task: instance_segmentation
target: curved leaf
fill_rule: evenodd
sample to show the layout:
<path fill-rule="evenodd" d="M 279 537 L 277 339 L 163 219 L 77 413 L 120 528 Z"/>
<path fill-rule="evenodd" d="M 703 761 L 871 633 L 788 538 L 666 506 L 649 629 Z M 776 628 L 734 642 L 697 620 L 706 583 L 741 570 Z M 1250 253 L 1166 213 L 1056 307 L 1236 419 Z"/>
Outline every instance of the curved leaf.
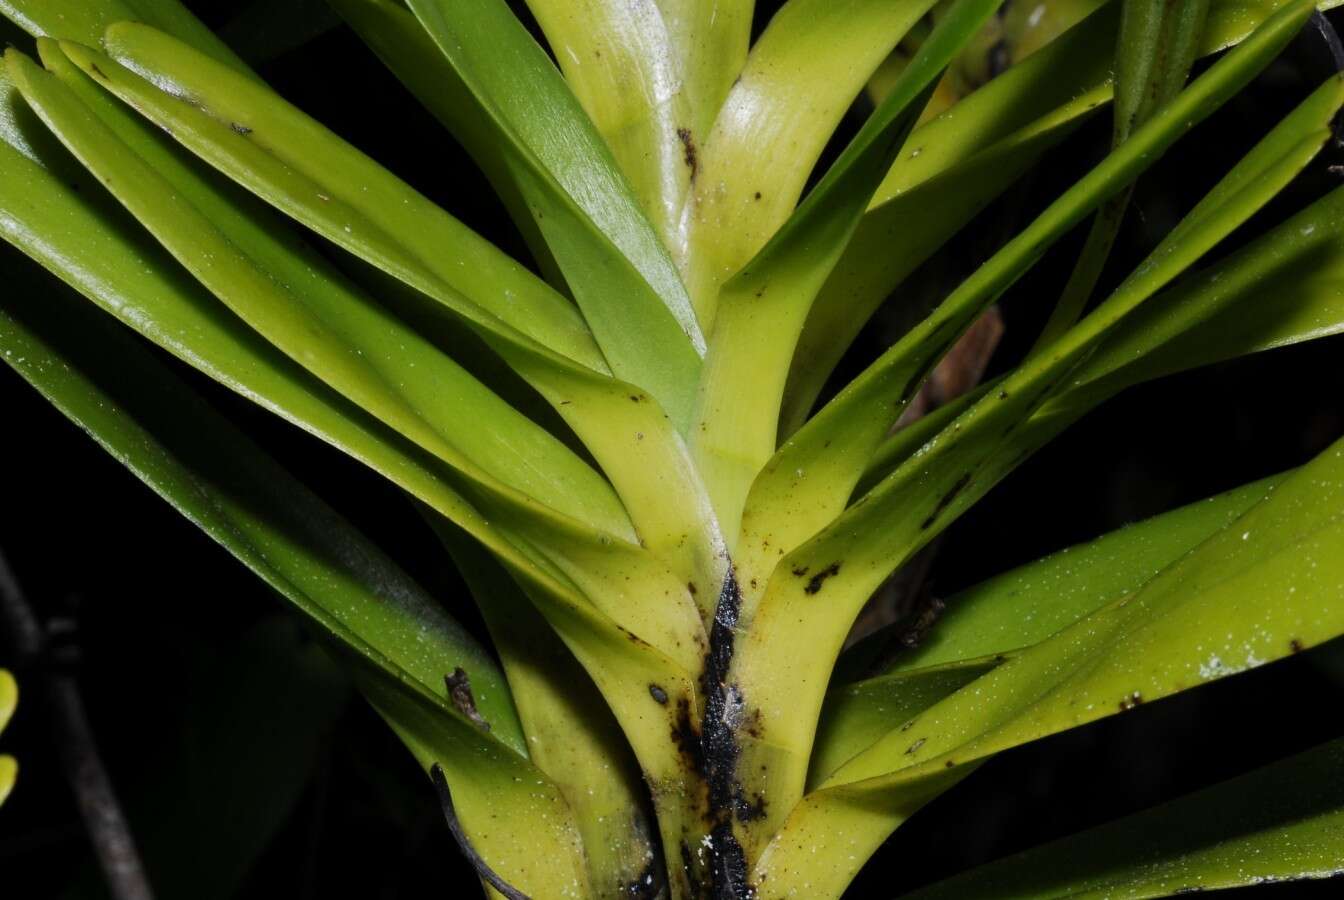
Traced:
<path fill-rule="evenodd" d="M 12 20 L 34 37 L 72 40 L 87 44 L 97 44 L 106 28 L 113 23 L 126 20 L 143 22 L 171 34 L 239 73 L 255 79 L 245 62 L 177 0 L 83 0 L 55 3 L 50 0 L 0 0 L 0 14 Z"/>
<path fill-rule="evenodd" d="M 1134 900 L 1195 892 L 1344 875 L 1344 743 L 1337 741 L 1163 805 L 979 868 L 906 896 L 914 900 L 997 900 L 1039 898 Z"/>
<path fill-rule="evenodd" d="M 1040 641 L 1108 603 L 1131 592 L 1261 500 L 1285 476 L 1280 474 L 1127 526 L 1086 543 L 1070 547 L 966 589 L 946 601 L 946 609 L 917 647 L 903 649 L 886 664 L 881 664 L 887 636 L 879 632 L 850 649 L 840 661 L 835 677 L 843 680 L 865 667 L 877 666 L 884 674 L 910 673 L 1017 650 Z"/>
<path fill-rule="evenodd" d="M 812 302 L 858 222 L 874 190 L 909 131 L 942 71 L 1002 0 L 963 0 L 954 5 L 895 87 L 806 200 L 751 261 L 724 286 L 697 399 L 692 446 L 725 533 L 732 542 L 750 485 L 775 450 L 779 407 L 797 337 Z"/>
<path fill-rule="evenodd" d="M 0 135 L 0 205 L 6 212 L 0 219 L 4 237 L 117 318 L 224 385 L 360 460 L 455 522 L 519 567 L 533 566 L 538 579 L 561 578 L 553 567 L 523 556 L 496 532 L 464 497 L 452 471 L 333 392 L 228 312 L 108 197 L 86 171 L 77 166 L 20 99 L 0 69 L 0 121 L 6 124 Z"/>
<path fill-rule="evenodd" d="M 1344 570 L 1344 448 L 1342 441 L 1277 484 L 1265 499 L 1139 589 L 1021 653 L 894 731 L 847 763 L 797 807 L 758 867 L 770 896 L 784 896 L 798 876 L 796 846 L 816 840 L 819 849 L 845 847 L 845 853 L 830 852 L 831 859 L 866 855 L 919 806 L 966 773 L 967 766 L 998 752 L 1210 681 L 1250 669 L 1344 634 L 1344 607 L 1335 602 Z M 812 884 L 842 887 L 858 867 L 843 861 L 829 873 L 812 872 Z"/>
<path fill-rule="evenodd" d="M 721 38 L 735 38 L 735 46 L 697 53 L 706 18 L 694 7 L 702 3 L 630 3 L 619 0 L 531 0 L 528 4 L 554 52 L 556 60 L 570 87 L 608 146 L 666 246 L 675 248 L 681 208 L 692 178 L 682 135 L 705 135 L 727 84 L 714 85 L 697 78 L 709 58 L 735 75 L 745 58 L 751 15 L 741 16 L 739 3 L 725 4 Z M 718 10 L 711 18 L 718 24 Z"/>
<path fill-rule="evenodd" d="M 523 378 L 533 385 L 576 432 L 612 480 L 647 547 L 667 561 L 682 582 L 710 586 L 703 596 L 714 596 L 724 569 L 717 528 L 681 437 L 649 394 L 570 360 L 604 367 L 581 323 L 545 311 L 554 303 L 571 312 L 560 298 L 385 171 L 267 91 L 225 81 L 218 71 L 207 79 L 182 83 L 194 98 L 214 111 L 211 115 L 109 62 L 99 63 L 91 52 L 70 47 L 67 51 L 88 72 L 221 171 L 356 255 L 435 299 L 475 331 Z M 124 25 L 113 30 L 108 43 L 133 61 L 164 56 L 163 37 Z M 557 341 L 571 359 L 552 353 L 542 342 Z M 235 118 L 249 122 L 247 135 L 236 134 Z M 597 501 L 606 488 L 598 486 L 590 500 Z M 442 252 L 462 244 L 460 256 Z M 607 528 L 615 534 L 628 537 L 628 529 Z"/>
<path fill-rule="evenodd" d="M 578 836 L 562 796 L 526 759 L 521 734 L 503 677 L 485 652 L 367 541 L 190 392 L 137 345 L 82 304 L 54 295 L 46 284 L 40 303 L 12 292 L 0 317 L 0 340 L 5 361 L 151 487 L 283 595 L 321 631 L 349 664 L 360 686 L 427 767 L 437 761 L 448 773 L 463 822 L 481 853 L 512 882 L 539 895 L 557 895 L 586 885 Z M 445 698 L 442 676 L 459 666 L 473 674 L 476 706 L 492 729 L 487 733 L 459 713 Z M 490 826 L 501 807 L 532 823 L 526 834 Z"/>
<path fill-rule="evenodd" d="M 1006 656 L 1038 642 L 1113 601 L 1133 591 L 1261 500 L 1284 476 L 1272 477 L 1120 529 L 1086 544 L 1068 548 L 968 589 L 946 601 L 946 610 L 915 648 L 900 642 L 899 623 L 849 648 L 837 663 L 819 721 L 808 781 L 811 789 L 851 757 L 873 744 L 896 723 L 907 721 L 939 699 L 1003 661 Z"/>
<path fill-rule="evenodd" d="M 687 592 L 684 583 L 667 579 L 619 544 L 604 543 L 571 529 L 552 528 L 546 555 L 535 548 L 540 523 L 529 519 L 530 536 L 510 527 L 498 508 L 488 519 L 459 492 L 466 487 L 457 476 L 331 393 L 219 307 L 154 246 L 127 239 L 127 223 L 114 214 L 110 221 L 99 220 L 109 212 L 95 204 L 101 190 L 93 183 L 79 193 L 6 145 L 16 164 L 0 171 L 15 174 L 18 197 L 5 223 L 18 228 L 10 235 L 101 305 L 236 390 L 309 429 L 375 468 L 482 541 L 518 577 L 526 579 L 530 594 L 585 665 L 600 676 L 609 704 L 629 722 L 647 718 L 648 692 L 637 686 L 653 681 L 666 684 L 670 696 L 684 697 L 695 708 L 692 678 L 635 635 L 657 630 L 635 620 L 651 614 L 656 622 L 684 622 L 692 633 L 673 637 L 671 644 L 685 655 L 694 653 L 694 613 L 687 623 L 681 605 L 667 602 L 669 591 Z M 604 555 L 610 564 L 596 572 L 616 581 L 621 590 L 598 595 L 629 624 L 625 629 L 598 611 L 556 563 L 573 552 Z M 640 756 L 645 768 L 670 781 L 676 775 L 663 742 L 657 742 Z M 643 582 L 624 579 L 637 573 L 661 579 L 662 588 L 639 590 Z M 34 182 L 41 187 L 42 205 L 34 206 L 29 199 Z M 199 335 L 212 339 L 183 346 L 183 338 Z M 29 123 L 29 132 L 40 138 L 46 134 L 39 124 Z M 61 172 L 79 183 L 82 171 Z M 47 212 L 56 218 L 36 221 L 32 218 Z M 632 596 L 641 604 L 621 603 Z"/>
<path fill-rule="evenodd" d="M 179 261 L 229 307 L 276 346 L 348 398 L 476 482 L 535 495 L 541 503 L 622 534 L 625 513 L 605 482 L 562 444 L 507 405 L 439 351 L 360 294 L 312 252 L 266 221 L 264 209 L 246 210 L 159 146 L 140 123 L 115 117 L 120 111 L 114 105 L 102 108 L 110 124 L 66 86 L 17 53 L 6 58 L 17 87 L 46 124 Z M 59 72 L 65 59 L 49 42 L 40 48 Z M 453 426 L 460 421 L 488 421 L 492 428 L 464 430 Z M 66 63 L 63 76 L 83 82 L 84 75 Z M 155 157 L 154 167 L 136 149 Z"/>
<path fill-rule="evenodd" d="M 887 734 L 895 724 L 906 722 L 999 665 L 1006 657 L 991 657 L 987 659 L 967 660 L 891 673 L 838 686 L 828 692 L 818 724 L 808 778 L 808 788 L 812 789 L 824 781 L 846 762 Z"/>
<path fill-rule="evenodd" d="M 654 394 L 677 423 L 685 423 L 704 345 L 699 323 L 672 261 L 615 165 L 605 145 L 558 72 L 502 0 L 483 0 L 468 7 L 441 0 L 411 0 L 410 6 L 499 132 L 497 151 L 509 157 L 521 192 L 533 207 L 537 222 L 614 372 Z"/>
<path fill-rule="evenodd" d="M 1335 77 L 1291 114 L 1231 172 L 1106 303 L 1039 357 L 1027 361 L 923 448 L 816 536 L 780 559 L 756 608 L 750 636 L 734 659 L 734 674 L 745 695 L 757 704 L 762 740 L 743 750 L 747 771 L 767 771 L 767 796 L 791 798 L 801 794 L 816 719 L 799 714 L 805 703 L 819 710 L 829 673 L 855 615 L 884 579 L 1024 457 L 1016 431 L 1116 323 L 1265 203 L 1329 138 L 1328 122 L 1344 97 L 1344 83 Z M 787 665 L 791 678 L 785 683 L 773 675 Z"/>
<path fill-rule="evenodd" d="M 467 536 L 432 514 L 429 520 L 449 550 L 474 595 L 504 669 L 522 724 L 531 760 L 557 785 L 573 812 L 584 843 L 590 881 L 595 897 L 617 900 L 643 890 L 651 892 L 666 878 L 654 855 L 644 789 L 637 764 L 617 724 L 589 678 L 504 569 Z"/>
<path fill-rule="evenodd" d="M 457 307 L 468 320 L 496 327 L 500 322 L 588 368 L 606 372 L 606 364 L 581 316 L 571 304 L 511 259 L 386 170 L 263 86 L 241 79 L 164 34 L 126 22 L 107 30 L 107 50 L 131 70 L 108 65 L 102 54 L 70 44 L 63 48 L 77 66 L 222 172 L 333 242 L 346 247 L 395 277 L 419 286 L 406 272 L 422 273 L 418 281 L 434 279 L 448 287 L 446 302 Z"/>
<path fill-rule="evenodd" d="M 757 547 L 768 537 L 773 553 L 788 552 L 839 516 L 872 454 L 933 365 L 978 315 L 1031 266 L 1047 248 L 1116 190 L 1134 178 L 1179 137 L 1232 96 L 1276 55 L 1312 12 L 1310 3 L 1298 0 L 1284 8 L 1162 110 L 962 283 L 936 310 L 890 348 L 779 449 L 753 487 L 762 497 L 748 496 L 746 516 L 756 516 L 758 504 L 771 511 L 766 521 L 779 524 L 765 537 L 743 541 L 747 548 Z"/>
<path fill-rule="evenodd" d="M 932 121 L 920 125 L 905 143 L 907 149 L 884 179 L 849 245 L 816 300 L 798 343 L 781 418 L 781 438 L 790 436 L 803 424 L 830 373 L 874 311 L 911 272 L 990 200 L 1015 180 L 1046 150 L 1062 139 L 1111 97 L 1110 71 L 1119 17 L 1119 3 L 1108 4 Z M 1199 51 L 1204 56 L 1239 42 L 1289 0 L 1212 0 Z M 928 313 L 911 309 L 911 324 Z M 1336 0 L 1316 4 L 1323 9 L 1340 5 Z M 1048 26 L 1048 11 L 1041 27 Z"/>
<path fill-rule="evenodd" d="M 709 132 L 689 130 L 684 137 L 691 166 L 691 194 L 681 215 L 683 254 L 691 294 L 705 322 L 717 322 L 718 288 L 755 256 L 793 212 L 807 179 L 833 131 L 874 70 L 915 23 L 934 5 L 933 0 L 863 0 L 839 4 L 823 0 L 790 0 L 781 7 L 753 47 Z"/>

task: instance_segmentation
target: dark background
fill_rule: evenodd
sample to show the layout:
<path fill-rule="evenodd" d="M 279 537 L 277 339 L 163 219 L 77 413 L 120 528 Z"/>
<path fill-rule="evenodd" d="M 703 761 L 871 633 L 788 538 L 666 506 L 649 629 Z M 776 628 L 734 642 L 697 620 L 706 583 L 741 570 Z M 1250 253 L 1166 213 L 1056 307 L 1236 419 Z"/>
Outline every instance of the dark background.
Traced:
<path fill-rule="evenodd" d="M 81 685 L 106 760 L 131 812 L 162 897 L 210 895 L 211 872 L 192 868 L 192 849 L 229 832 L 230 798 L 262 779 L 273 802 L 248 828 L 268 845 L 239 896 L 476 897 L 471 874 L 449 840 L 428 785 L 394 737 L 282 621 L 282 604 L 225 552 L 186 523 L 5 368 L 1 368 L 0 547 L 42 615 L 77 619 Z M 1344 341 L 1336 337 L 1190 373 L 1131 390 L 1088 418 L 1030 461 L 949 530 L 933 573 L 933 588 L 942 597 L 999 571 L 1130 522 L 1302 463 L 1344 434 Z M 1200 787 L 1344 734 L 1344 651 L 1336 644 L 1000 756 L 915 817 L 859 877 L 853 897 L 883 897 Z M 526 253 L 472 165 L 351 34 L 339 28 L 259 66 L 281 92 L 512 253 Z M 1307 35 L 1241 96 L 1175 148 L 1141 185 L 1107 279 L 1131 267 L 1236 158 L 1334 68 L 1323 41 Z M 6 897 L 97 896 L 90 850 L 52 750 L 39 696 L 28 694 L 0 747 L 21 759 L 20 783 L 0 814 L 0 880 Z M 295 472 L 353 519 L 465 621 L 476 624 L 468 596 L 407 504 L 370 472 L 191 374 L 216 405 L 256 434 Z M 1105 152 L 1109 124 L 1100 120 L 1073 139 L 947 248 L 942 270 L 968 268 L 990 253 L 1009 225 L 1038 210 Z M 1007 333 L 992 368 L 1008 366 L 1028 348 L 1082 241 L 1076 234 L 1003 299 Z M 1344 153 L 1334 147 L 1225 246 L 1233 247 L 1337 184 Z M 269 748 L 267 736 L 301 715 L 321 722 L 320 739 L 287 755 Z M 1336 882 L 1254 889 L 1255 896 L 1340 896 Z M 232 3 L 189 2 L 215 27 L 233 22 Z M 282 665 L 255 663 L 270 641 L 288 648 Z M 859 367 L 877 351 L 876 337 L 859 345 L 847 367 Z"/>

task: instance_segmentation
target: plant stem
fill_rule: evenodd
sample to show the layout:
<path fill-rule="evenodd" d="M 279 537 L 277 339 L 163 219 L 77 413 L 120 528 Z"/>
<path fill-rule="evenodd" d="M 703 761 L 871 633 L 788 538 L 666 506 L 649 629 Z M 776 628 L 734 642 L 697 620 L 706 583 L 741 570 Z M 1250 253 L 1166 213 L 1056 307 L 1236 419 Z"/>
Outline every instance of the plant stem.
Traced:
<path fill-rule="evenodd" d="M 24 595 L 5 557 L 0 553 L 0 625 L 9 636 L 16 660 L 16 667 L 35 674 L 43 686 L 49 712 L 53 740 L 113 900 L 152 900 L 153 896 L 133 838 L 100 755 L 74 674 L 52 651 L 47 634 Z"/>

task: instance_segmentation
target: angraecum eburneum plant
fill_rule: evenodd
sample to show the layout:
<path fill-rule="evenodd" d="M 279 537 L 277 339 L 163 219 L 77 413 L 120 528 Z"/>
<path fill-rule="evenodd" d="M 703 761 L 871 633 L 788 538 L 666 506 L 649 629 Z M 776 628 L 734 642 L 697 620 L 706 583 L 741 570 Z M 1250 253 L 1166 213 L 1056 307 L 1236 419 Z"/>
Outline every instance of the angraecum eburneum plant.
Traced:
<path fill-rule="evenodd" d="M 1307 0 L 1124 0 L 1004 5 L 1003 0 L 788 0 L 765 22 L 750 0 L 527 0 L 531 30 L 505 0 L 330 0 L 330 5 L 474 159 L 532 254 L 519 262 L 275 92 L 176 0 L 0 0 L 16 29 L 0 78 L 0 231 L 40 268 L 9 254 L 0 317 L 2 359 L 141 479 L 249 567 L 310 624 L 421 765 L 488 894 L 513 898 L 836 898 L 894 829 L 997 753 L 1310 649 L 1344 632 L 1344 443 L 1291 470 L 1028 565 L 847 642 L 857 618 L 889 579 L 1027 457 L 1115 393 L 1145 379 L 1344 331 L 1344 192 L 1336 189 L 1264 226 L 1229 253 L 1219 245 L 1319 158 L 1344 98 L 1342 79 L 1331 75 L 1270 130 L 1120 279 L 1100 279 L 1135 182 L 1175 143 L 1251 83 L 1304 28 L 1334 34 Z M 1135 897 L 1334 874 L 1344 868 L 1344 743 L 1335 742 L 1151 811 L 970 872 L 914 897 Z M 489 640 L 456 624 L 465 597 L 433 596 L 199 394 L 192 368 L 378 472 L 414 502 L 469 585 Z M 905 289 L 909 275 L 1081 125 L 1113 121 L 1111 151 L 979 264 L 932 297 Z M 1038 297 L 1046 323 L 1030 352 L 930 412 L 920 391 L 965 335 L 1062 237 L 1087 234 L 1060 296 Z M 832 373 L 879 308 L 889 340 L 843 384 Z M 1031 28 L 1056 23 L 1024 53 L 1006 52 L 992 29 Z M 866 121 L 826 151 L 860 94 L 874 98 Z"/>

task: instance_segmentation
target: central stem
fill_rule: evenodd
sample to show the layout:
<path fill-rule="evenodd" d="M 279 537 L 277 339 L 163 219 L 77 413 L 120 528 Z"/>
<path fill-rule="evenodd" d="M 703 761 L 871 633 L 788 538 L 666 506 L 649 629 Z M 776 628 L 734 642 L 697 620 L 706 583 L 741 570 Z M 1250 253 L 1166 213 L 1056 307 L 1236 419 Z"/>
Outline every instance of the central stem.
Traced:
<path fill-rule="evenodd" d="M 747 879 L 747 864 L 744 851 L 734 831 L 734 818 L 750 812 L 735 775 L 740 751 L 737 734 L 744 703 L 736 686 L 728 682 L 742 597 L 731 564 L 720 594 L 710 632 L 702 683 L 705 706 L 700 739 L 702 773 L 708 788 L 708 812 L 710 867 L 710 897 L 714 900 L 749 900 L 753 893 Z"/>

